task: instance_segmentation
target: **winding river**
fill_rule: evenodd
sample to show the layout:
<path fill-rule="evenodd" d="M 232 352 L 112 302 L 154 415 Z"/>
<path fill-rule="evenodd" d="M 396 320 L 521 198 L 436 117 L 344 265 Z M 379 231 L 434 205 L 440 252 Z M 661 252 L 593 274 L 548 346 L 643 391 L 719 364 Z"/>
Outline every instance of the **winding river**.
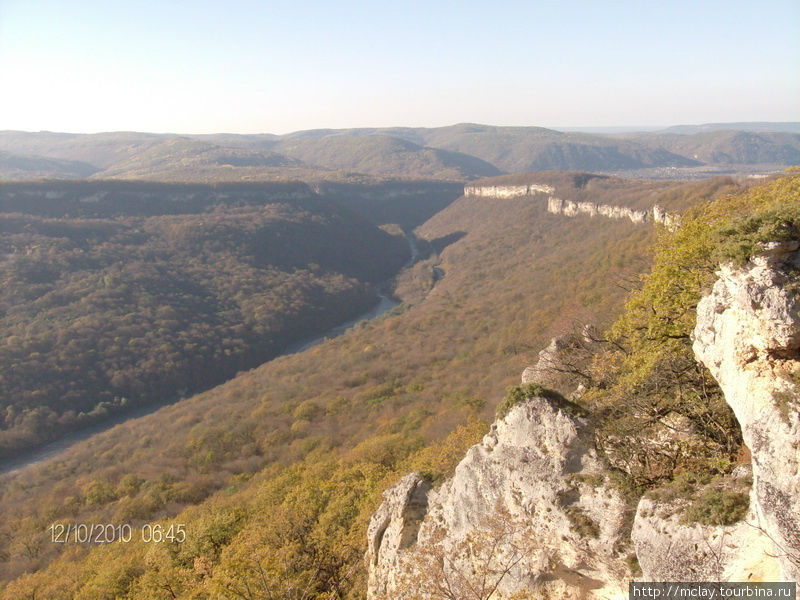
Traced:
<path fill-rule="evenodd" d="M 176 403 L 179 399 L 173 399 L 167 402 L 153 403 L 135 408 L 73 432 L 68 433 L 54 441 L 33 449 L 20 451 L 17 456 L 0 460 L 0 476 L 11 475 L 29 467 L 40 464 L 57 456 L 74 445 L 124 422 L 151 414 L 164 407 Z M 344 333 L 357 324 L 376 318 L 399 304 L 399 302 L 387 293 L 388 281 L 379 290 L 378 301 L 372 308 L 353 319 L 332 328 L 320 335 L 298 341 L 290 345 L 272 359 L 301 352 Z M 406 238 L 408 242 L 411 254 L 403 269 L 413 265 L 420 254 L 413 235 L 407 233 Z"/>

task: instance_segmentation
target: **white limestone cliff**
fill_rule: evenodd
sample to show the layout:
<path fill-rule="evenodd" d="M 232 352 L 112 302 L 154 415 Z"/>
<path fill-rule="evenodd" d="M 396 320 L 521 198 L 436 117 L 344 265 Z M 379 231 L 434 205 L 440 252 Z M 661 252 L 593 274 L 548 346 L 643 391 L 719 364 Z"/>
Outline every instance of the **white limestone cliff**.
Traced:
<path fill-rule="evenodd" d="M 712 290 L 698 304 L 693 348 L 698 360 L 702 361 L 717 380 L 742 429 L 743 440 L 752 453 L 750 508 L 743 520 L 728 526 L 707 526 L 683 523 L 680 518 L 686 501 L 658 502 L 644 497 L 639 504 L 631 535 L 645 579 L 659 581 L 797 581 L 800 577 L 800 421 L 798 386 L 800 379 L 800 323 L 798 295 L 798 242 L 768 244 L 765 252 L 743 267 L 722 266 Z"/>
<path fill-rule="evenodd" d="M 627 572 L 620 550 L 625 505 L 619 494 L 604 482 L 604 467 L 595 453 L 591 428 L 586 420 L 572 415 L 554 401 L 536 396 L 514 406 L 504 418 L 497 420 L 481 443 L 472 447 L 456 469 L 455 474 L 438 489 L 429 491 L 420 475 L 412 474 L 385 492 L 383 504 L 370 522 L 367 561 L 369 572 L 368 598 L 401 600 L 417 594 L 434 598 L 436 586 L 445 582 L 456 597 L 474 597 L 463 590 L 486 581 L 498 588 L 492 598 L 510 598 L 521 590 L 539 588 L 560 598 L 613 598 L 625 596 L 621 586 Z M 426 505 L 424 517 L 418 522 L 421 505 Z"/>
<path fill-rule="evenodd" d="M 506 198 L 521 197 L 541 193 L 552 194 L 556 190 L 552 186 L 544 184 L 529 184 L 525 185 L 497 185 L 493 186 L 477 185 L 467 185 L 464 189 L 464 196 L 469 197 L 480 197 L 497 198 L 501 199 Z"/>
<path fill-rule="evenodd" d="M 752 466 L 738 467 L 733 482 L 745 491 L 751 480 L 749 511 L 741 521 L 724 527 L 687 523 L 682 517 L 690 499 L 659 500 L 647 497 L 639 501 L 629 538 L 625 525 L 626 504 L 609 482 L 606 468 L 594 449 L 590 422 L 576 415 L 570 403 L 534 397 L 514 406 L 462 460 L 452 477 L 436 490 L 418 473 L 407 476 L 384 494 L 384 502 L 369 524 L 369 600 L 446 597 L 507 599 L 524 590 L 561 598 L 625 598 L 631 574 L 624 559 L 631 541 L 646 581 L 800 581 L 800 241 L 768 244 L 764 253 L 742 267 L 722 266 L 712 290 L 698 304 L 693 350 L 718 382 L 742 429 L 743 440 L 752 453 Z M 572 334 L 544 349 L 537 365 L 523 374 L 525 382 L 567 372 L 559 353 L 570 344 L 597 338 Z M 477 579 L 497 586 L 494 594 L 465 592 Z"/>
<path fill-rule="evenodd" d="M 590 364 L 594 355 L 601 347 L 603 343 L 595 327 L 591 325 L 584 325 L 581 331 L 563 334 L 553 338 L 548 346 L 539 352 L 537 362 L 523 370 L 521 384 L 535 383 L 557 391 L 570 399 L 579 398 L 591 382 L 590 371 Z"/>
<path fill-rule="evenodd" d="M 403 550 L 416 543 L 420 524 L 426 513 L 431 483 L 417 473 L 411 473 L 383 493 L 383 501 L 379 509 L 371 518 L 368 529 L 368 545 L 367 556 L 370 597 L 379 598 L 385 597 L 388 590 L 399 588 L 402 563 L 401 558 Z"/>
<path fill-rule="evenodd" d="M 656 223 L 663 225 L 672 231 L 680 224 L 680 216 L 668 212 L 659 205 L 655 205 L 649 210 L 638 210 L 627 207 L 587 202 L 576 202 L 569 200 L 564 200 L 550 195 L 548 199 L 548 212 L 569 217 L 585 214 L 591 217 L 600 216 L 616 220 L 625 219 L 637 224 Z"/>
<path fill-rule="evenodd" d="M 752 505 L 757 527 L 773 542 L 773 554 L 779 559 L 783 579 L 800 581 L 800 389 L 800 318 L 798 241 L 769 244 L 765 252 L 743 267 L 723 266 L 711 291 L 698 305 L 693 347 L 696 355 L 707 367 L 718 382 L 742 429 L 743 440 L 752 453 L 753 482 Z"/>
<path fill-rule="evenodd" d="M 473 184 L 465 186 L 463 196 L 502 199 L 516 198 L 541 194 L 548 194 L 547 207 L 548 212 L 569 217 L 585 214 L 593 217 L 598 216 L 614 219 L 626 219 L 638 224 L 657 223 L 665 226 L 671 230 L 676 228 L 680 223 L 680 216 L 670 213 L 656 204 L 650 210 L 636 210 L 628 207 L 596 203 L 587 201 L 579 202 L 559 198 L 553 195 L 556 191 L 554 187 L 545 184 L 509 185 L 477 185 Z"/>
<path fill-rule="evenodd" d="M 752 510 L 742 521 L 726 526 L 704 525 L 696 523 L 684 523 L 681 518 L 688 501 L 659 502 L 645 497 L 639 502 L 631 536 L 643 575 L 642 579 L 648 581 L 716 581 L 739 582 L 777 581 L 781 579 L 780 566 L 774 555 L 773 544 L 767 535 L 755 526 L 757 522 Z"/>

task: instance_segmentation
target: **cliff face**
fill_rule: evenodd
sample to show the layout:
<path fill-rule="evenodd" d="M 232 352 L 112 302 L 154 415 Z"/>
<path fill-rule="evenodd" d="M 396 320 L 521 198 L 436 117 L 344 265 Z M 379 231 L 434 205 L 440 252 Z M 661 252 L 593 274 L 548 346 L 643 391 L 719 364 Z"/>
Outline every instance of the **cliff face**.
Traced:
<path fill-rule="evenodd" d="M 541 193 L 551 194 L 555 192 L 555 187 L 544 184 L 528 184 L 526 185 L 502 185 L 492 186 L 468 185 L 464 187 L 464 196 L 469 197 L 506 198 L 520 197 Z"/>
<path fill-rule="evenodd" d="M 603 465 L 595 453 L 590 424 L 546 399 L 534 397 L 513 407 L 505 417 L 497 421 L 481 443 L 472 447 L 456 469 L 454 476 L 435 491 L 417 473 L 406 477 L 384 494 L 384 503 L 370 522 L 367 560 L 369 571 L 369 599 L 403 599 L 421 593 L 426 597 L 488 598 L 491 590 L 497 588 L 492 598 L 509 598 L 522 589 L 538 588 L 563 598 L 580 598 L 593 589 L 597 597 L 622 595 L 621 583 L 627 571 L 619 551 L 623 529 L 624 501 L 605 481 Z"/>
<path fill-rule="evenodd" d="M 716 526 L 682 522 L 681 515 L 686 506 L 686 501 L 660 502 L 643 497 L 638 505 L 631 536 L 644 581 L 781 581 L 780 566 L 774 556 L 774 548 L 769 536 L 756 527 L 757 520 L 752 510 L 743 520 L 728 526 Z"/>
<path fill-rule="evenodd" d="M 502 199 L 530 196 L 541 193 L 549 196 L 547 202 L 547 210 L 551 213 L 570 217 L 583 214 L 593 217 L 598 216 L 615 219 L 627 219 L 638 224 L 651 223 L 658 223 L 671 229 L 676 228 L 680 221 L 679 216 L 668 212 L 656 204 L 650 210 L 639 210 L 626 207 L 585 201 L 579 202 L 554 196 L 556 188 L 550 185 L 542 184 L 528 184 L 526 185 L 469 185 L 464 187 L 464 196 L 469 197 L 478 197 Z"/>
<path fill-rule="evenodd" d="M 687 502 L 640 499 L 629 539 L 624 524 L 625 502 L 609 484 L 604 464 L 595 453 L 590 422 L 573 414 L 568 405 L 536 397 L 521 403 L 496 422 L 482 443 L 471 448 L 451 479 L 435 491 L 423 477 L 412 473 L 384 494 L 384 502 L 370 524 L 368 560 L 370 600 L 407 597 L 411 591 L 425 598 L 507 598 L 531 588 L 558 598 L 623 598 L 632 575 L 624 560 L 631 541 L 645 580 L 800 581 L 800 322 L 800 242 L 773 244 L 745 267 L 722 266 L 712 290 L 698 305 L 693 350 L 719 383 L 742 428 L 743 437 L 752 454 L 752 467 L 738 467 L 733 482 L 746 488 L 752 476 L 749 512 L 742 521 L 726 527 L 686 523 L 680 516 Z M 539 358 L 549 365 L 559 348 L 557 343 Z M 484 588 L 475 593 L 475 578 L 497 588 L 493 595 Z"/>
<path fill-rule="evenodd" d="M 548 346 L 539 352 L 537 363 L 526 368 L 521 375 L 521 384 L 535 383 L 557 391 L 570 398 L 579 398 L 590 382 L 588 371 L 594 354 L 600 349 L 602 342 L 595 328 L 587 324 L 580 332 L 569 333 L 553 338 Z"/>
<path fill-rule="evenodd" d="M 752 453 L 753 487 L 751 498 L 755 521 L 753 525 L 774 543 L 773 553 L 779 560 L 783 577 L 790 580 L 800 580 L 800 393 L 800 322 L 798 292 L 800 260 L 797 242 L 769 244 L 766 252 L 741 269 L 724 265 L 710 294 L 699 303 L 693 346 L 696 356 L 706 365 L 720 385 L 741 426 L 744 441 Z"/>
<path fill-rule="evenodd" d="M 655 205 L 649 210 L 638 210 L 627 207 L 602 204 L 591 202 L 576 202 L 569 200 L 564 200 L 551 196 L 548 200 L 548 211 L 553 214 L 557 214 L 571 217 L 581 214 L 585 214 L 591 217 L 600 216 L 613 219 L 628 219 L 634 223 L 641 224 L 651 222 L 661 224 L 673 230 L 679 224 L 680 220 L 679 216 L 666 212 L 662 207 Z"/>
<path fill-rule="evenodd" d="M 800 379 L 800 321 L 797 289 L 799 260 L 797 242 L 768 245 L 767 251 L 745 267 L 722 266 L 712 290 L 698 305 L 693 347 L 697 358 L 705 364 L 720 385 L 741 426 L 744 441 L 752 453 L 750 510 L 743 520 L 728 527 L 680 523 L 681 502 L 661 503 L 644 498 L 639 504 L 631 536 L 646 580 L 798 581 L 800 575 L 800 419 L 797 384 Z"/>

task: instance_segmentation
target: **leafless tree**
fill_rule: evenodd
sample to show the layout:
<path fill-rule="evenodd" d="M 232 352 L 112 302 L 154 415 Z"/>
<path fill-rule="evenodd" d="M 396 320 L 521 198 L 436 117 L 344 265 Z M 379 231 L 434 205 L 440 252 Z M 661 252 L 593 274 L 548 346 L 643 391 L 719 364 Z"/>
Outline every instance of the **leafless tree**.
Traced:
<path fill-rule="evenodd" d="M 407 598 L 434 600 L 490 600 L 495 597 L 502 584 L 525 559 L 530 558 L 536 550 L 531 544 L 534 535 L 526 526 L 522 526 L 504 510 L 496 510 L 493 516 L 484 520 L 461 540 L 454 541 L 446 537 L 443 529 L 438 529 L 424 542 L 419 544 L 415 551 L 414 558 L 404 571 L 401 584 L 401 596 Z M 529 597 L 526 593 L 519 598 Z"/>

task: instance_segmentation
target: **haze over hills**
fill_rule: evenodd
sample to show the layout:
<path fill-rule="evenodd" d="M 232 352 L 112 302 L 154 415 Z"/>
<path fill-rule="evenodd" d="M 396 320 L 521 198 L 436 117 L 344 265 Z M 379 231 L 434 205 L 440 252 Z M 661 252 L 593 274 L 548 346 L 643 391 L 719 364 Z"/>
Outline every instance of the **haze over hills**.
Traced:
<path fill-rule="evenodd" d="M 416 177 L 456 180 L 472 179 L 500 174 L 500 170 L 495 166 L 468 154 L 430 147 L 423 147 L 411 141 L 402 138 L 380 135 L 359 136 L 333 135 L 317 139 L 293 138 L 282 141 L 273 146 L 276 150 L 290 156 L 296 157 L 311 165 L 321 165 L 327 168 L 382 175 L 412 175 Z"/>
<path fill-rule="evenodd" d="M 633 135 L 628 138 L 639 142 L 653 149 L 667 149 L 674 153 L 691 158 L 704 164 L 730 165 L 773 164 L 792 165 L 800 163 L 800 145 L 798 141 L 798 133 L 759 131 L 747 131 L 727 129 L 710 129 L 686 135 L 671 132 Z"/>
<path fill-rule="evenodd" d="M 97 172 L 98 168 L 85 162 L 26 155 L 18 155 L 0 151 L 0 164 L 4 179 L 17 180 L 55 178 L 61 179 L 86 178 Z"/>
<path fill-rule="evenodd" d="M 611 170 L 619 168 L 637 168 L 647 166 L 692 166 L 695 162 L 680 157 L 650 151 L 632 144 L 609 142 L 601 137 L 578 133 L 567 133 L 539 127 L 497 127 L 473 124 L 460 124 L 455 126 L 431 129 L 418 129 L 411 131 L 400 129 L 388 130 L 396 135 L 419 136 L 426 144 L 474 155 L 496 165 L 505 172 L 527 172 L 541 170 Z"/>
<path fill-rule="evenodd" d="M 681 126 L 658 132 L 605 135 L 559 131 L 538 127 L 499 127 L 469 123 L 437 128 L 405 127 L 307 130 L 283 135 L 260 134 L 248 135 L 216 134 L 185 136 L 124 132 L 85 135 L 56 133 L 0 132 L 0 176 L 6 179 L 63 178 L 91 177 L 175 181 L 227 181 L 292 179 L 356 181 L 368 177 L 465 181 L 492 175 L 545 170 L 585 170 L 651 177 L 655 175 L 694 178 L 713 172 L 775 172 L 800 161 L 800 133 L 792 122 L 696 126 Z M 49 164 L 46 159 L 74 162 Z"/>
<path fill-rule="evenodd" d="M 800 133 L 800 123 L 796 122 L 735 122 L 731 123 L 710 123 L 698 125 L 682 125 L 672 126 L 660 131 L 667 133 L 689 134 L 720 130 L 733 131 L 761 132 L 784 133 Z"/>

